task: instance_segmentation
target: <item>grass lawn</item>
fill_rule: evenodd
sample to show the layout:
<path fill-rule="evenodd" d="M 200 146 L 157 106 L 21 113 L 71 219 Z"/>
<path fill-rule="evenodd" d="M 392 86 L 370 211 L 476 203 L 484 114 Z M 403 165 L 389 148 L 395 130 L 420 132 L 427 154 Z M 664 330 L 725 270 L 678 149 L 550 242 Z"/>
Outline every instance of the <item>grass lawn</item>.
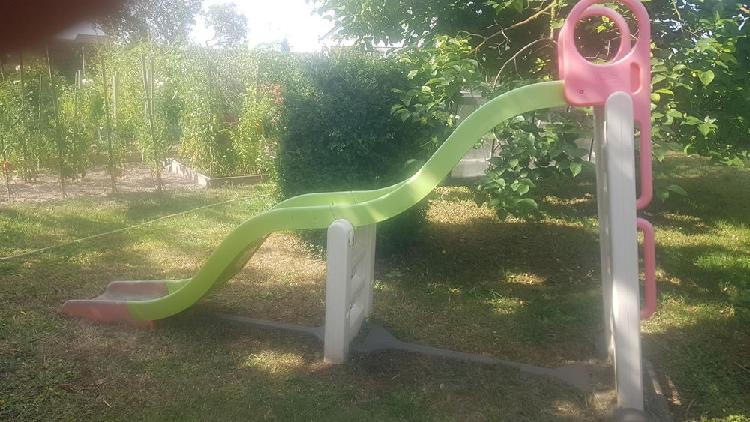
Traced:
<path fill-rule="evenodd" d="M 582 421 L 602 419 L 604 409 L 594 397 L 548 379 L 523 375 L 512 369 L 463 363 L 394 352 L 354 356 L 345 366 L 324 365 L 321 345 L 306 337 L 240 327 L 216 320 L 210 314 L 219 311 L 317 326 L 323 321 L 325 263 L 293 233 L 273 234 L 234 281 L 188 311 L 145 330 L 122 325 L 100 325 L 64 317 L 58 312 L 65 299 L 95 297 L 111 280 L 181 278 L 190 276 L 222 238 L 242 221 L 274 203 L 271 185 L 222 190 L 123 194 L 105 198 L 84 198 L 38 203 L 14 203 L 0 207 L 0 256 L 11 255 L 127 226 L 211 203 L 234 201 L 164 219 L 154 223 L 22 258 L 0 261 L 0 420 L 435 420 Z M 550 187 L 545 217 L 539 221 L 497 220 L 491 211 L 476 207 L 467 188 L 441 187 L 430 196 L 426 231 L 405 255 L 378 258 L 374 318 L 401 339 L 551 367 L 595 357 L 601 318 L 598 243 L 592 180 L 584 175 L 574 184 Z M 643 325 L 644 353 L 657 369 L 677 420 L 750 421 L 750 213 L 750 171 L 716 167 L 696 158 L 672 157 L 657 166 L 657 187 L 677 183 L 691 194 L 662 204 L 655 201 L 647 215 L 657 228 L 660 300 L 657 314 Z"/>

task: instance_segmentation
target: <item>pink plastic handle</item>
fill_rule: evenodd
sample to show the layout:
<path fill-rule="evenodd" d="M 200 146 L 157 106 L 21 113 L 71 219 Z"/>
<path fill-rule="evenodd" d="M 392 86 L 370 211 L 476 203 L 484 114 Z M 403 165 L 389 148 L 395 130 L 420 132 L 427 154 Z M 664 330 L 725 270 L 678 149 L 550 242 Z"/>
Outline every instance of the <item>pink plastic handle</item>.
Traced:
<path fill-rule="evenodd" d="M 632 10 L 638 25 L 638 38 L 631 48 L 629 40 L 630 32 L 624 19 L 620 14 L 610 8 L 596 5 L 606 0 L 581 0 L 571 11 L 559 34 L 558 41 L 558 66 L 560 77 L 564 82 L 564 91 L 567 101 L 573 106 L 603 106 L 609 96 L 618 91 L 629 93 L 633 99 L 634 117 L 640 129 L 640 197 L 637 198 L 636 205 L 639 210 L 647 207 L 652 197 L 651 128 L 650 114 L 651 94 L 650 46 L 650 23 L 648 14 L 644 6 L 637 0 L 617 0 Z M 601 64 L 591 63 L 582 56 L 576 47 L 574 38 L 576 25 L 584 18 L 598 15 L 606 16 L 614 20 L 621 34 L 620 50 L 612 62 Z M 622 48 L 630 48 L 626 54 L 621 54 Z"/>
<path fill-rule="evenodd" d="M 642 218 L 637 218 L 637 225 L 638 229 L 643 232 L 644 236 L 643 250 L 644 272 L 645 274 L 644 287 L 645 307 L 641 309 L 640 316 L 642 320 L 650 318 L 656 310 L 657 304 L 656 284 L 655 251 L 655 240 L 654 229 L 650 222 Z"/>

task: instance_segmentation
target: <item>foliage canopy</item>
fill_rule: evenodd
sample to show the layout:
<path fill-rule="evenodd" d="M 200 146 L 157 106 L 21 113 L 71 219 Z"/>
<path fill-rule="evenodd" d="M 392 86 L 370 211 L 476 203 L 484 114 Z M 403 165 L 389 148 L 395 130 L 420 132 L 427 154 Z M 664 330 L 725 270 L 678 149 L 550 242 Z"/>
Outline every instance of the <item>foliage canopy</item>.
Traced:
<path fill-rule="evenodd" d="M 481 90 L 487 97 L 533 81 L 555 78 L 555 36 L 575 0 L 532 1 L 512 0 L 491 0 L 479 2 L 396 0 L 383 1 L 317 0 L 318 11 L 334 20 L 336 36 L 356 40 L 367 47 L 382 43 L 401 46 L 394 51 L 411 65 L 410 75 L 426 74 L 415 88 L 405 92 L 394 112 L 406 117 L 421 117 L 426 125 L 450 127 L 453 123 L 451 113 L 437 113 L 433 111 L 452 110 L 458 99 L 457 86 Z M 750 42 L 747 22 L 750 17 L 750 5 L 747 1 L 687 0 L 644 2 L 651 16 L 653 63 L 653 114 L 655 157 L 662 160 L 666 149 L 677 148 L 706 155 L 728 164 L 742 165 L 750 156 Z M 543 144 L 554 138 L 560 144 L 552 149 L 574 152 L 567 131 L 581 118 L 556 116 L 546 121 L 569 121 L 553 134 L 538 115 L 524 117 L 528 124 L 513 136 L 526 139 L 500 153 L 489 174 L 491 183 L 480 188 L 481 196 L 495 204 L 501 214 L 509 211 L 524 214 L 520 209 L 507 208 L 509 200 L 529 204 L 526 177 L 530 181 L 553 169 L 559 175 L 576 175 L 582 164 L 577 153 L 556 159 Z M 592 18 L 577 26 L 578 48 L 593 61 L 609 60 L 619 44 L 619 35 L 610 20 Z M 495 133 L 509 135 L 519 124 L 512 122 L 498 127 Z M 433 96 L 435 85 L 446 83 L 452 89 Z M 579 127 L 579 136 L 590 136 L 590 128 Z M 442 66 L 437 66 L 447 54 L 455 56 Z M 661 198 L 668 196 L 669 191 L 656 186 Z M 508 172 L 526 176 L 505 180 Z M 462 71 L 471 68 L 465 63 L 476 63 L 476 71 Z M 542 127 L 551 136 L 538 136 Z M 524 188 L 509 191 L 505 186 L 520 186 Z M 525 143 L 525 152 L 518 150 Z M 552 162 L 552 166 L 538 165 Z"/>

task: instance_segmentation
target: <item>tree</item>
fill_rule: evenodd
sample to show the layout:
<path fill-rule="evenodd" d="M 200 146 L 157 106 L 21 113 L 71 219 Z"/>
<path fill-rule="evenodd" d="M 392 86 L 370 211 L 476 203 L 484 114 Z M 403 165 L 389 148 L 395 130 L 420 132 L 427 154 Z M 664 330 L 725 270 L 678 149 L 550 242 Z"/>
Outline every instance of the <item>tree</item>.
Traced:
<path fill-rule="evenodd" d="M 191 28 L 195 22 L 195 16 L 201 11 L 201 0 L 134 0 L 125 2 L 118 12 L 102 19 L 101 24 L 106 32 L 115 37 L 128 42 L 151 41 L 161 44 L 183 44 L 188 41 Z"/>
<path fill-rule="evenodd" d="M 491 0 L 480 2 L 397 0 L 363 3 L 356 0 L 316 0 L 318 11 L 335 21 L 335 36 L 354 39 L 369 45 L 377 43 L 403 44 L 402 49 L 424 48 L 445 37 L 466 40 L 472 47 L 470 54 L 479 62 L 486 82 L 493 88 L 507 89 L 510 84 L 504 80 L 554 78 L 556 71 L 554 60 L 556 31 L 575 2 L 570 0 L 533 1 L 511 0 Z M 722 114 L 721 97 L 729 92 L 745 105 L 750 102 L 746 94 L 750 64 L 750 41 L 747 22 L 750 17 L 750 2 L 734 0 L 687 0 L 678 2 L 643 2 L 650 12 L 654 47 L 654 91 L 661 90 L 655 101 L 659 117 L 672 129 L 688 126 L 695 132 L 681 137 L 683 144 L 694 144 L 696 139 L 713 149 L 743 141 L 748 138 L 748 118 L 743 118 L 738 131 L 737 112 L 750 108 L 733 106 L 726 117 L 713 120 L 713 115 Z M 577 37 L 584 55 L 599 59 L 608 59 L 607 53 L 616 50 L 619 38 L 611 22 L 590 19 Z M 723 124 L 732 133 L 731 140 L 719 135 Z M 668 110 L 676 108 L 682 117 Z M 749 146 L 745 142 L 740 149 L 747 150 Z M 685 113 L 699 120 L 687 119 Z M 674 88 L 689 92 L 677 93 Z M 659 135 L 669 136 L 663 130 Z"/>
<path fill-rule="evenodd" d="M 210 5 L 206 13 L 206 23 L 213 28 L 215 34 L 213 40 L 216 45 L 225 48 L 236 48 L 241 47 L 247 44 L 247 35 L 248 29 L 247 18 L 238 12 L 234 3 L 226 3 L 222 4 Z"/>
<path fill-rule="evenodd" d="M 488 97 L 532 81 L 556 78 L 556 35 L 575 0 L 490 0 L 478 2 L 399 0 L 361 2 L 357 0 L 316 0 L 318 11 L 334 21 L 336 37 L 354 39 L 369 48 L 379 43 L 401 46 L 396 51 L 412 68 L 409 74 L 414 81 L 414 89 L 406 91 L 393 111 L 403 118 L 427 118 L 427 124 L 451 126 L 451 107 L 457 99 L 457 89 L 449 90 L 446 83 L 482 89 Z M 676 143 L 689 150 L 717 158 L 726 163 L 742 164 L 750 152 L 750 85 L 748 24 L 750 4 L 747 0 L 685 0 L 644 2 L 651 16 L 653 47 L 653 87 L 655 156 L 660 160 L 665 149 Z M 577 152 L 569 142 L 571 129 L 585 134 L 588 129 L 577 124 L 576 114 L 555 116 L 554 120 L 567 119 L 558 129 L 540 124 L 540 116 L 551 122 L 549 114 L 535 113 L 497 127 L 494 133 L 526 139 L 511 148 L 504 148 L 490 173 L 490 180 L 498 183 L 486 186 L 485 197 L 502 213 L 534 189 L 534 182 L 542 172 L 575 175 L 582 167 Z M 577 27 L 577 43 L 583 54 L 593 60 L 609 60 L 619 44 L 619 37 L 612 21 L 592 17 Z M 477 72 L 467 72 L 466 60 L 476 60 Z M 440 57 L 454 56 L 441 67 Z M 430 116 L 425 111 L 439 110 Z"/>

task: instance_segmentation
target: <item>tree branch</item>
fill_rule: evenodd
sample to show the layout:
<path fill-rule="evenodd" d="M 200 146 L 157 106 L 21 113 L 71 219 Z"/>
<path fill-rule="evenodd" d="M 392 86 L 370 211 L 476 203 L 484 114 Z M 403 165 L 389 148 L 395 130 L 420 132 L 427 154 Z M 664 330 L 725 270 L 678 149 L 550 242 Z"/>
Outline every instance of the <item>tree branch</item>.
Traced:
<path fill-rule="evenodd" d="M 504 63 L 500 68 L 493 81 L 492 87 L 494 88 L 496 86 L 500 76 L 503 72 L 507 65 L 516 60 L 518 56 L 535 45 L 544 42 L 550 42 L 556 44 L 556 40 L 549 38 L 541 38 L 543 39 L 538 39 L 527 44 L 515 53 L 507 60 Z"/>
<path fill-rule="evenodd" d="M 505 31 L 515 29 L 532 21 L 536 19 L 555 6 L 558 1 L 554 0 L 551 3 L 538 11 L 524 20 L 513 24 L 506 28 L 501 29 L 498 31 L 484 38 L 484 40 L 473 50 L 476 52 L 482 47 L 491 39 L 495 37 L 500 35 L 504 35 Z"/>

